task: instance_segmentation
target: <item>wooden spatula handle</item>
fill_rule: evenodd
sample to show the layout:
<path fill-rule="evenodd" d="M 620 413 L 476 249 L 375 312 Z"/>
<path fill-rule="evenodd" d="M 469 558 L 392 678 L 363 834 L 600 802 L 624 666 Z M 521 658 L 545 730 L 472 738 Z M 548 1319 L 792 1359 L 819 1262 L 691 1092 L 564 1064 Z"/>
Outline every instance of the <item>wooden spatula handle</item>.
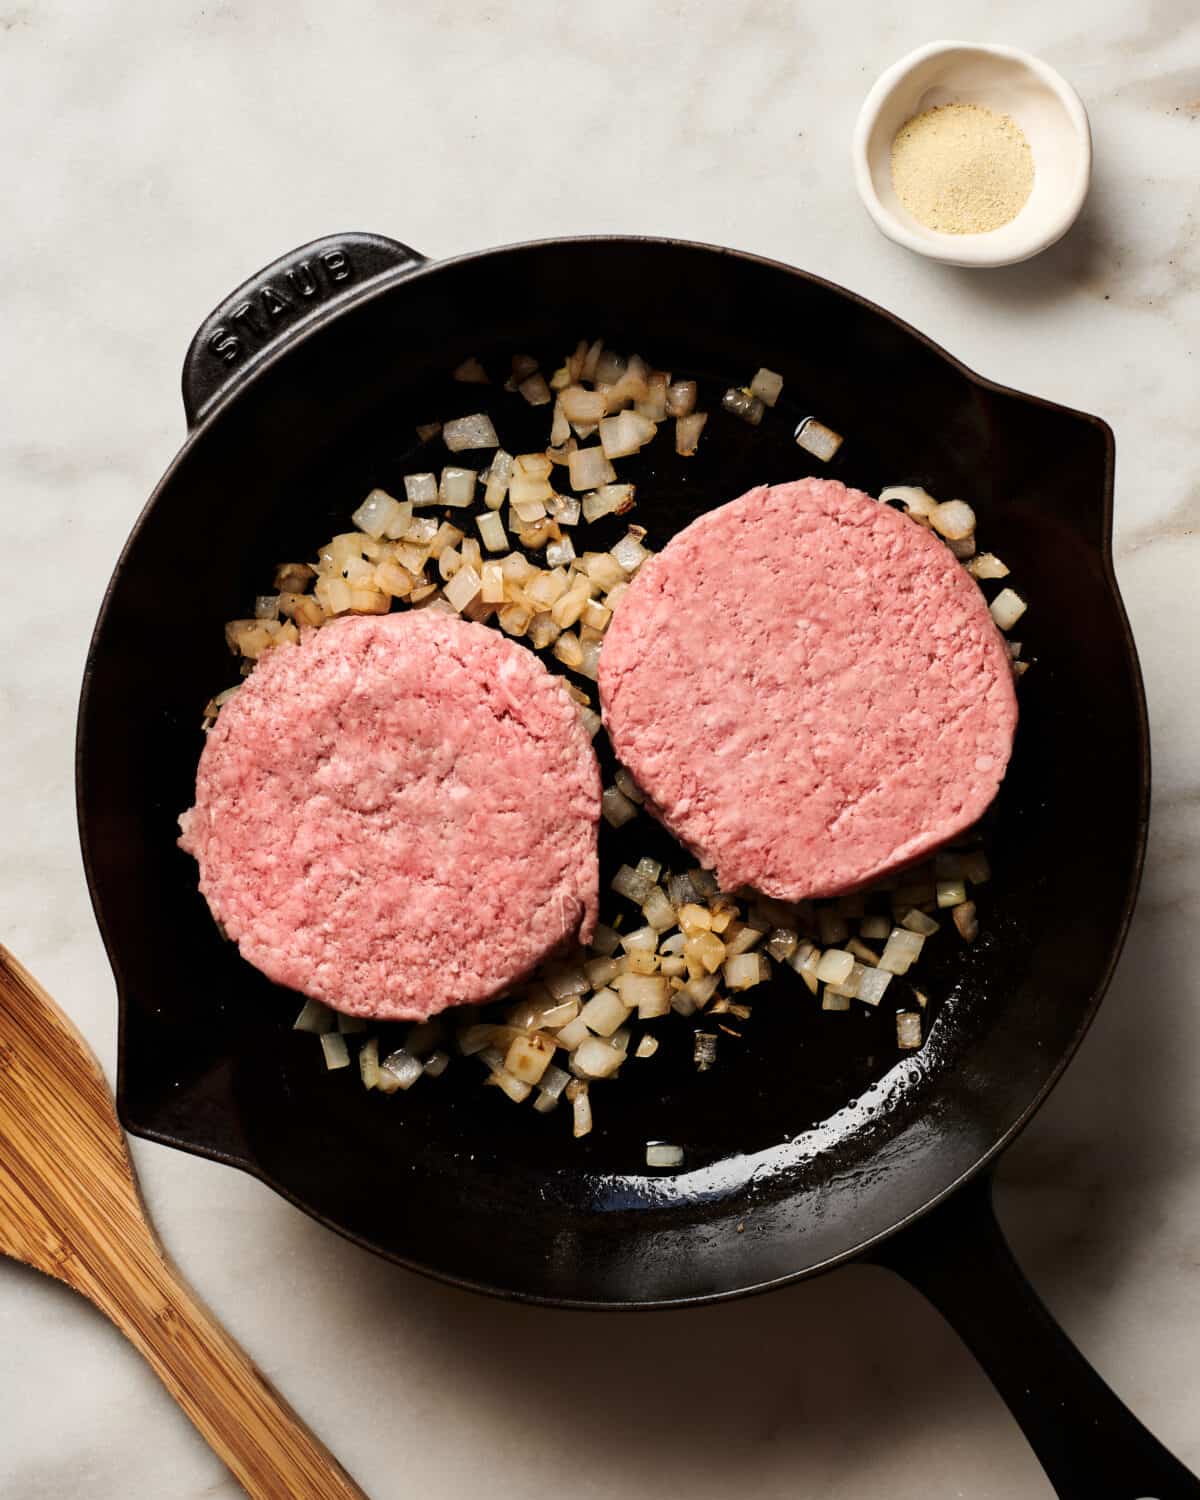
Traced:
<path fill-rule="evenodd" d="M 104 1277 L 104 1285 L 93 1288 L 90 1294 L 148 1360 L 180 1406 L 254 1500 L 367 1500 L 364 1493 L 188 1288 L 155 1246 L 152 1253 L 137 1256 L 125 1278 Z"/>

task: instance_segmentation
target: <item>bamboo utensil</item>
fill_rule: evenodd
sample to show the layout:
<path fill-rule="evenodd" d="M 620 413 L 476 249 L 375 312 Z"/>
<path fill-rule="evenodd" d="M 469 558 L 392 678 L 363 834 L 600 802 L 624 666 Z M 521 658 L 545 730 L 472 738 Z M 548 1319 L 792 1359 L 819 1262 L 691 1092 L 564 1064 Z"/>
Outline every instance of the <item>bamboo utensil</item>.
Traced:
<path fill-rule="evenodd" d="M 98 1306 L 138 1348 L 212 1448 L 255 1500 L 366 1500 L 362 1491 L 198 1300 L 169 1263 L 146 1215 L 108 1085 L 93 1055 L 72 1023 L 24 968 L 0 944 L 0 1251 L 66 1283 Z"/>

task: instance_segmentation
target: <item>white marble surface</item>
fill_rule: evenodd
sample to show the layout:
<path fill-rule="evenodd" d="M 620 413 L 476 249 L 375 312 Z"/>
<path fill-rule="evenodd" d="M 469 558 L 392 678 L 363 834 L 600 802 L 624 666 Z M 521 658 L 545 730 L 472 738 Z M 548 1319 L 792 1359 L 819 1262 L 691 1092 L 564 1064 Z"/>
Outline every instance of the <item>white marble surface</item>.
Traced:
<path fill-rule="evenodd" d="M 290 246 L 332 229 L 377 228 L 437 255 L 544 234 L 613 230 L 677 234 L 761 251 L 832 277 L 896 310 L 988 376 L 1106 416 L 1118 433 L 1118 570 L 1143 654 L 1155 733 L 1156 819 L 1143 899 L 1118 980 L 1076 1065 L 1000 1171 L 1000 1211 L 1040 1290 L 1086 1353 L 1167 1443 L 1200 1468 L 1200 1051 L 1197 637 L 1200 632 L 1197 330 L 1200 316 L 1200 26 L 1191 0 L 803 5 L 779 0 L 612 0 L 593 8 L 545 0 L 342 0 L 337 6 L 262 0 L 5 0 L 0 18 L 2 485 L 7 566 L 0 624 L 0 934 L 75 1016 L 112 1072 L 115 995 L 85 894 L 74 830 L 70 757 L 77 686 L 93 616 L 121 539 L 182 436 L 177 369 L 196 320 L 243 275 Z M 577 1496 L 732 1495 L 1030 1500 L 1049 1489 L 998 1399 L 933 1313 L 885 1274 L 860 1268 L 744 1305 L 651 1319 L 533 1312 L 474 1299 L 397 1272 L 326 1233 L 257 1184 L 223 1168 L 135 1142 L 146 1197 L 169 1247 L 197 1287 L 375 1496 L 552 1496 L 567 1475 Z M 947 33 L 1026 46 L 1066 71 L 1091 110 L 1096 146 L 1095 188 L 1075 233 L 1036 263 L 998 273 L 954 271 L 917 260 L 877 236 L 852 193 L 846 141 L 861 95 L 880 68 L 915 45 Z M 0 1265 L 0 1494 L 7 1500 L 188 1500 L 236 1494 L 236 1487 L 118 1335 L 69 1292 L 9 1263 Z"/>

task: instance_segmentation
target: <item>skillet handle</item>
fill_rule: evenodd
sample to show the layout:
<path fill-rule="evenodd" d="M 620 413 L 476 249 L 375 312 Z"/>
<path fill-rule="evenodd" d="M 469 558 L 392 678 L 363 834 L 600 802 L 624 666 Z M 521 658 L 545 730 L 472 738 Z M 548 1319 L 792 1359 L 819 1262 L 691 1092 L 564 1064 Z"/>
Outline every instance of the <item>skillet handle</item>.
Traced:
<path fill-rule="evenodd" d="M 359 296 L 369 283 L 423 266 L 427 258 L 400 242 L 376 234 L 350 232 L 317 239 L 275 260 L 223 300 L 200 326 L 187 351 L 182 374 L 183 399 L 189 430 L 268 353 L 288 341 L 318 313 Z"/>
<path fill-rule="evenodd" d="M 1166 1450 L 1115 1395 L 1057 1325 L 1014 1259 L 993 1212 L 990 1177 L 985 1175 L 955 1192 L 948 1200 L 874 1250 L 871 1259 L 901 1275 L 939 1310 L 972 1351 L 1019 1423 L 1061 1500 L 1200 1500 L 1200 1481 Z"/>

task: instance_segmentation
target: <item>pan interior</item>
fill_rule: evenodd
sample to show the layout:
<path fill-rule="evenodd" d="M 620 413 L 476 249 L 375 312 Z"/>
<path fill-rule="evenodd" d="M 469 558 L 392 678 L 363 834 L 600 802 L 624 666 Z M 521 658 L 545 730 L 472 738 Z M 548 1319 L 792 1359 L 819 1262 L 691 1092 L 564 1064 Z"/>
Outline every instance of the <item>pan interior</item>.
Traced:
<path fill-rule="evenodd" d="M 209 422 L 169 476 L 130 546 L 97 633 L 81 724 L 80 815 L 96 902 L 123 992 L 121 1107 L 130 1129 L 245 1165 L 337 1228 L 408 1264 L 505 1293 L 592 1303 L 667 1301 L 722 1294 L 814 1268 L 885 1232 L 967 1171 L 1029 1107 L 1085 1024 L 1122 924 L 1137 863 L 1143 813 L 1139 686 L 1103 554 L 1109 456 L 1104 428 L 1088 419 L 981 387 L 896 323 L 831 289 L 764 264 L 681 245 L 577 242 L 502 252 L 440 267 L 391 288 L 310 335 Z M 402 474 L 446 462 L 441 444 L 421 445 L 415 425 L 487 407 L 510 452 L 543 445 L 549 415 L 498 389 L 455 384 L 445 373 L 470 353 L 501 373 L 513 353 L 532 353 L 551 369 L 578 337 L 598 337 L 699 382 L 710 417 L 698 458 L 677 459 L 665 434 L 621 471 L 640 486 L 635 514 L 655 547 L 696 516 L 751 487 L 818 473 L 876 493 L 886 483 L 917 483 L 975 506 L 983 545 L 1003 556 L 1032 607 L 1018 632 L 1035 664 L 1023 680 L 1017 752 L 989 822 L 994 880 L 979 894 L 983 936 L 968 950 L 949 932 L 928 946 L 929 1042 L 907 1058 L 895 1051 L 893 1006 L 823 1014 L 789 972 L 756 991 L 744 1041 L 723 1037 L 717 1069 L 700 1076 L 691 1063 L 691 1024 L 663 1025 L 660 1054 L 594 1090 L 595 1133 L 572 1141 L 565 1110 L 545 1119 L 478 1085 L 470 1059 L 399 1097 L 368 1096 L 349 1073 L 325 1075 L 312 1038 L 291 1033 L 297 998 L 272 986 L 220 940 L 195 887 L 194 864 L 174 847 L 174 817 L 191 799 L 202 703 L 237 678 L 221 630 L 269 586 L 275 562 L 313 556 L 374 484 L 398 493 Z M 602 891 L 619 863 L 649 854 L 679 868 L 679 847 L 644 815 L 601 838 Z M 785 375 L 784 396 L 758 429 L 717 410 L 723 389 L 747 382 L 761 363 Z M 836 461 L 823 467 L 794 445 L 794 427 L 811 414 L 847 435 Z M 681 1173 L 647 1173 L 644 1144 L 663 1138 L 686 1148 Z M 624 521 L 588 528 L 586 546 L 611 545 Z"/>

